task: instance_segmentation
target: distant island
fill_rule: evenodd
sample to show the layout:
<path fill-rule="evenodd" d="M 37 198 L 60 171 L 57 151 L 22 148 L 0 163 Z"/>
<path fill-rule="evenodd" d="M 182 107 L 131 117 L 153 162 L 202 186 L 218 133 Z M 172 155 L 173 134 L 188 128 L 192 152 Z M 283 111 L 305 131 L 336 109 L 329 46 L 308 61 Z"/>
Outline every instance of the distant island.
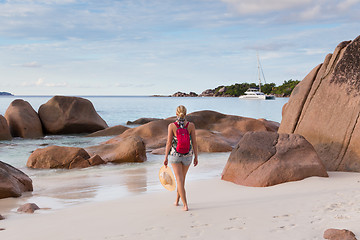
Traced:
<path fill-rule="evenodd" d="M 258 88 L 259 85 L 252 83 L 241 83 L 239 84 L 238 83 L 228 86 L 221 85 L 213 89 L 208 89 L 199 94 L 192 92 L 189 93 L 177 92 L 168 97 L 205 97 L 203 96 L 210 97 L 238 97 L 245 94 L 245 91 L 249 88 Z M 282 85 L 278 86 L 274 83 L 265 84 L 261 86 L 261 91 L 266 94 L 273 95 L 277 97 L 289 97 L 295 87 L 300 81 L 296 80 L 289 79 L 291 80 L 286 81 L 286 79 Z"/>
<path fill-rule="evenodd" d="M 14 96 L 14 95 L 8 92 L 0 92 L 0 96 Z"/>

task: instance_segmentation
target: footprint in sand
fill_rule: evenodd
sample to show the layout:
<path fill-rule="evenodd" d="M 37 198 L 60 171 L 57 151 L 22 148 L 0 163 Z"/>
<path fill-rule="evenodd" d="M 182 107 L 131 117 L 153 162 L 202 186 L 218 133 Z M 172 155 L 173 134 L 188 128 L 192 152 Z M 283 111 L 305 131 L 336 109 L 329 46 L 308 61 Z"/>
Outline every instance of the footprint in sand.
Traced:
<path fill-rule="evenodd" d="M 245 225 L 246 223 L 245 218 L 234 217 L 230 217 L 232 218 L 229 218 L 229 222 L 230 221 L 232 225 L 236 224 L 236 226 L 233 226 L 225 227 L 224 230 L 243 230 L 245 229 Z"/>
<path fill-rule="evenodd" d="M 291 216 L 288 214 L 283 214 L 285 215 L 277 216 L 273 216 L 273 218 L 286 218 Z"/>
<path fill-rule="evenodd" d="M 207 227 L 210 225 L 208 224 L 198 224 L 196 225 L 191 225 L 190 228 L 200 228 Z"/>
<path fill-rule="evenodd" d="M 281 215 L 276 215 L 272 218 L 276 220 L 274 221 L 276 224 L 280 224 L 280 226 L 272 230 L 273 231 L 279 231 L 288 230 L 296 227 L 296 224 L 290 223 L 290 219 L 292 215 L 288 214 L 285 214 Z"/>
<path fill-rule="evenodd" d="M 246 228 L 244 227 L 235 227 L 229 226 L 231 227 L 225 227 L 224 230 L 243 230 Z"/>
<path fill-rule="evenodd" d="M 144 229 L 146 230 L 144 231 L 149 231 L 162 230 L 165 228 L 161 227 L 149 227 Z"/>
<path fill-rule="evenodd" d="M 309 222 L 312 224 L 317 224 L 323 222 L 324 220 L 322 217 L 318 216 L 312 216 L 311 218 L 313 219 Z"/>
<path fill-rule="evenodd" d="M 288 225 L 284 225 L 280 226 L 275 229 L 272 230 L 272 232 L 276 231 L 277 232 L 281 231 L 288 230 L 292 229 L 296 227 L 296 224 L 290 224 Z"/>
<path fill-rule="evenodd" d="M 111 239 L 109 240 L 114 239 L 126 239 L 127 237 L 128 236 L 122 234 L 120 235 L 111 236 L 107 236 L 103 239 Z"/>

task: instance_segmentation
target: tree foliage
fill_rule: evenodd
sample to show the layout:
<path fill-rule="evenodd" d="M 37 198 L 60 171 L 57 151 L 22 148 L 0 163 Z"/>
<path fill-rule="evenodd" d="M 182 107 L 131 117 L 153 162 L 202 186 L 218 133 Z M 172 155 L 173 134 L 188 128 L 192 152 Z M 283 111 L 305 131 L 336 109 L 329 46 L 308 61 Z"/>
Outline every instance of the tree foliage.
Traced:
<path fill-rule="evenodd" d="M 215 96 L 232 96 L 237 97 L 241 95 L 244 95 L 246 90 L 249 88 L 259 88 L 259 86 L 254 83 L 238 83 L 228 86 L 224 86 L 224 85 L 216 87 L 215 90 Z M 281 96 L 290 96 L 291 92 L 300 81 L 298 80 L 294 80 L 290 79 L 290 80 L 284 82 L 282 85 L 278 86 L 277 87 L 275 83 L 270 83 L 262 85 L 260 90 L 266 94 L 275 94 Z"/>

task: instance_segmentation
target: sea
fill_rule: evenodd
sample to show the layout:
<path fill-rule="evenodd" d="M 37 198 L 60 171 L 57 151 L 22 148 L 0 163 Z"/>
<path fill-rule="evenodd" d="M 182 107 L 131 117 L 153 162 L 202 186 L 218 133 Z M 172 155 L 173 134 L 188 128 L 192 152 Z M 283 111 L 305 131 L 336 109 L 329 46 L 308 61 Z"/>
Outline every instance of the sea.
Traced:
<path fill-rule="evenodd" d="M 51 145 L 79 147 L 87 147 L 101 143 L 113 137 L 97 137 L 91 138 L 80 134 L 75 135 L 50 135 L 40 139 L 27 139 L 15 138 L 10 141 L 0 141 L 0 160 L 14 166 L 27 174 L 33 181 L 34 192 L 25 193 L 19 198 L 0 199 L 0 212 L 15 212 L 17 207 L 21 204 L 32 202 L 42 208 L 59 209 L 88 202 L 107 201 L 138 194 L 145 194 L 160 191 L 166 191 L 159 182 L 158 173 L 164 159 L 164 155 L 154 155 L 147 153 L 147 162 L 139 163 L 109 164 L 82 169 L 65 170 L 61 169 L 30 169 L 26 167 L 26 162 L 32 151 L 38 148 Z M 91 101 L 99 115 L 106 121 L 109 126 L 126 125 L 127 121 L 133 121 L 141 117 L 158 118 L 167 118 L 175 115 L 176 107 L 180 105 L 185 105 L 189 113 L 204 110 L 211 110 L 226 114 L 255 118 L 263 118 L 281 123 L 281 114 L 283 105 L 288 102 L 288 98 L 277 98 L 273 100 L 251 100 L 232 97 L 164 97 L 142 96 L 79 96 Z M 187 184 L 191 184 L 192 181 L 213 178 L 220 178 L 230 153 L 199 153 L 199 166 L 190 168 L 187 177 Z M 4 115 L 10 103 L 16 99 L 22 99 L 30 103 L 34 110 L 38 111 L 39 107 L 53 97 L 51 96 L 0 96 L 0 114 Z"/>

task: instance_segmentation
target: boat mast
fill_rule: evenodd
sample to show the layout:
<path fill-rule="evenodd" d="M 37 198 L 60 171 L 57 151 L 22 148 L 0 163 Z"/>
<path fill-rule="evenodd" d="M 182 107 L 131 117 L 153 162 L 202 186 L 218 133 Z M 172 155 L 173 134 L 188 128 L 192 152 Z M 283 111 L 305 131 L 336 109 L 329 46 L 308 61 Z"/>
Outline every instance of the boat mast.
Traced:
<path fill-rule="evenodd" d="M 261 83 L 260 68 L 260 64 L 259 55 L 257 51 L 257 56 L 258 70 L 259 85 L 259 92 L 261 92 Z"/>

